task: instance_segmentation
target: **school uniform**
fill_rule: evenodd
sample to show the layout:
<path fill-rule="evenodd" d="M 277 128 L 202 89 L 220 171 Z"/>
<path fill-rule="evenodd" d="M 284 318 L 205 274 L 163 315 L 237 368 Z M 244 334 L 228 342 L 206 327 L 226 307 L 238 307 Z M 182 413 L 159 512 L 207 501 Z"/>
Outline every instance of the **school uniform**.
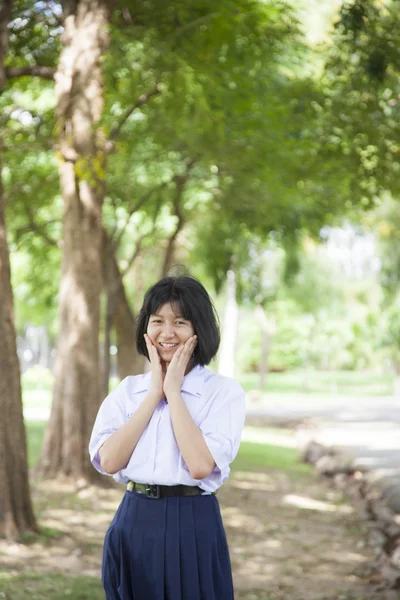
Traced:
<path fill-rule="evenodd" d="M 216 463 L 213 473 L 201 480 L 193 479 L 181 454 L 174 435 L 167 400 L 161 400 L 137 444 L 126 467 L 112 476 L 117 482 L 128 484 L 128 488 L 105 536 L 102 571 L 102 578 L 107 600 L 233 600 L 233 589 L 229 553 L 217 498 L 214 493 L 229 478 L 229 465 L 237 454 L 245 416 L 245 397 L 243 389 L 236 381 L 213 372 L 205 367 L 197 366 L 184 377 L 181 388 L 182 397 L 194 421 L 203 434 L 205 442 Z M 99 472 L 107 475 L 101 468 L 98 451 L 107 438 L 120 428 L 132 415 L 144 400 L 151 386 L 151 372 L 142 375 L 126 377 L 104 401 L 99 410 L 94 426 L 89 446 L 91 461 Z"/>

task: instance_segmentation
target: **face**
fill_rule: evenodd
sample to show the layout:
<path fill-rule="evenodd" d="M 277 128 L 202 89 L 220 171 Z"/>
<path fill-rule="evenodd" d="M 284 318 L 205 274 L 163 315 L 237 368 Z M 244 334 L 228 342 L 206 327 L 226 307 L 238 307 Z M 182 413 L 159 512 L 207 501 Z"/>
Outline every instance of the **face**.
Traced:
<path fill-rule="evenodd" d="M 178 347 L 185 344 L 188 339 L 195 334 L 195 332 L 191 321 L 186 320 L 182 317 L 181 312 L 177 306 L 172 307 L 168 302 L 157 309 L 156 314 L 152 314 L 149 319 L 147 330 L 148 335 L 155 346 L 162 360 L 166 362 L 170 362 Z"/>

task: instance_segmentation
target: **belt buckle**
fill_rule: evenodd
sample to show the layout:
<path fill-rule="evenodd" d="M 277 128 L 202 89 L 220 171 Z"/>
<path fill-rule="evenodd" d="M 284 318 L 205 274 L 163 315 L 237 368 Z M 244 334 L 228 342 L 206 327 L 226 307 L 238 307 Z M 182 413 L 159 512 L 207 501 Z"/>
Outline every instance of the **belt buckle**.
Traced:
<path fill-rule="evenodd" d="M 146 487 L 146 493 L 149 498 L 154 499 L 160 499 L 160 486 L 158 485 L 148 485 L 150 486 Z"/>

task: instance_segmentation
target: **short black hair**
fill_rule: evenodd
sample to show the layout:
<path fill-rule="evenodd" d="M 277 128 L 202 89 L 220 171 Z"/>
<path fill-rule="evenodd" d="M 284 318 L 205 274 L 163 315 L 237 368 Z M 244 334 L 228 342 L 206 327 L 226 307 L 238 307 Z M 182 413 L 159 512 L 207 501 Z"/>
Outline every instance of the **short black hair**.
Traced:
<path fill-rule="evenodd" d="M 161 306 L 167 303 L 179 306 L 183 319 L 191 321 L 194 331 L 197 336 L 197 343 L 194 351 L 193 366 L 198 365 L 204 366 L 210 363 L 217 353 L 220 342 L 220 335 L 218 317 L 212 302 L 204 286 L 194 277 L 185 275 L 186 276 L 165 277 L 148 289 L 145 295 L 142 307 L 137 318 L 136 345 L 139 353 L 149 359 L 144 334 L 146 333 L 150 316 L 156 313 Z"/>

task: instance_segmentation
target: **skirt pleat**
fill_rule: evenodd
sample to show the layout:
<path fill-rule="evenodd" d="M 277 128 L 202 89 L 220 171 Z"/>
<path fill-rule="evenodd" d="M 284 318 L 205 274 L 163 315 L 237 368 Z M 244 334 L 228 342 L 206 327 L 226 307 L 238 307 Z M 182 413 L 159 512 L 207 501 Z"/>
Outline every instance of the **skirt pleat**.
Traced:
<path fill-rule="evenodd" d="M 213 495 L 152 499 L 134 492 L 126 492 L 105 536 L 102 569 L 102 581 L 107 600 L 234 600 L 231 569 L 228 547 L 217 498 Z"/>

